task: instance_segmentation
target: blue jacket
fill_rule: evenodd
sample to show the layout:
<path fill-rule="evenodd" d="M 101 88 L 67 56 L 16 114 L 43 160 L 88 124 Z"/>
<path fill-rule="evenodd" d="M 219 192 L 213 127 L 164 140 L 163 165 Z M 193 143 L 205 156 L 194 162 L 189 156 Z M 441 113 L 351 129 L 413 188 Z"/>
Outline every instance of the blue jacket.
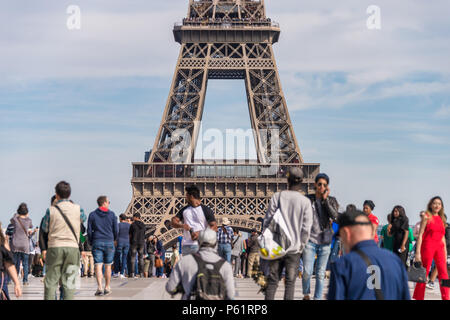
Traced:
<path fill-rule="evenodd" d="M 96 210 L 90 213 L 88 220 L 88 231 L 87 229 L 89 243 L 92 245 L 95 242 L 112 242 L 117 240 L 118 232 L 118 225 L 117 218 L 114 212 L 108 210 L 106 213 L 98 208 Z"/>
<path fill-rule="evenodd" d="M 338 259 L 330 265 L 331 273 L 328 295 L 328 300 L 376 300 L 375 289 L 370 289 L 367 283 L 372 273 L 368 273 L 368 266 L 355 250 L 358 249 L 362 251 L 368 256 L 372 263 L 380 268 L 380 278 L 381 288 L 385 300 L 411 300 L 410 295 L 406 269 L 399 257 L 387 250 L 379 248 L 374 240 L 363 241 L 355 245 L 351 252 Z"/>

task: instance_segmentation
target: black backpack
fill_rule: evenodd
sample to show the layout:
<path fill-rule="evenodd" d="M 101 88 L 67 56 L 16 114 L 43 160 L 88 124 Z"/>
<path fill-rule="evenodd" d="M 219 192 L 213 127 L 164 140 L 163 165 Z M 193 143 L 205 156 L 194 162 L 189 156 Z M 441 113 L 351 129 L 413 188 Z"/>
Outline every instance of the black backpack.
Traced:
<path fill-rule="evenodd" d="M 220 273 L 221 268 L 226 261 L 222 259 L 215 263 L 207 263 L 202 259 L 198 253 L 192 255 L 197 262 L 198 268 L 198 272 L 196 277 L 196 281 L 191 295 L 191 300 L 225 300 L 225 296 L 226 292 L 225 283 L 221 274 Z M 208 265 L 213 265 L 213 269 L 210 269 L 205 266 Z"/>

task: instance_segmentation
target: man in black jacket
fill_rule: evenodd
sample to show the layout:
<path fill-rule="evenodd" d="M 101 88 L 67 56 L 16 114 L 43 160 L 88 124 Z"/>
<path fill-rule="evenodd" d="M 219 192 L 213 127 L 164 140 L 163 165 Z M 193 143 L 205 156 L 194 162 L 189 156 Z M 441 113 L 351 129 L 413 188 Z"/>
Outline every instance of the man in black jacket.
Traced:
<path fill-rule="evenodd" d="M 145 236 L 145 224 L 141 221 L 141 217 L 140 213 L 136 213 L 132 216 L 134 221 L 130 227 L 129 233 L 130 239 L 131 264 L 131 269 L 129 273 L 129 278 L 134 278 L 135 264 L 136 252 L 138 255 L 138 262 L 139 272 L 142 278 L 144 277 L 144 258 Z"/>
<path fill-rule="evenodd" d="M 315 258 L 317 255 L 316 272 L 316 283 L 314 295 L 314 299 L 318 300 L 322 299 L 323 288 L 326 268 L 331 249 L 331 244 L 333 235 L 332 226 L 332 221 L 336 221 L 339 215 L 338 211 L 339 207 L 337 200 L 333 197 L 330 197 L 329 178 L 327 174 L 321 173 L 315 177 L 315 186 L 316 194 L 307 196 L 311 200 L 313 211 L 313 222 L 311 230 L 310 238 L 303 252 L 303 258 L 304 272 L 302 278 L 302 283 L 304 300 L 310 300 L 310 279 L 313 273 Z"/>

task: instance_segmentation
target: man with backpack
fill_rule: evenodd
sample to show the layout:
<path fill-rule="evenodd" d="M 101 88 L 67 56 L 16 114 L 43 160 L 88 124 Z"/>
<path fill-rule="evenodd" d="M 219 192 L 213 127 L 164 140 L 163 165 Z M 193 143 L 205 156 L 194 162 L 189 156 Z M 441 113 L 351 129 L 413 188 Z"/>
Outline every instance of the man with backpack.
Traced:
<path fill-rule="evenodd" d="M 293 300 L 294 297 L 295 283 L 297 277 L 301 255 L 309 239 L 310 235 L 313 217 L 311 202 L 308 198 L 301 194 L 301 186 L 304 175 L 300 168 L 291 168 L 287 174 L 288 180 L 288 190 L 274 194 L 270 202 L 263 224 L 263 231 L 270 227 L 272 221 L 277 213 L 280 214 L 287 227 L 288 238 L 290 239 L 290 245 L 286 248 L 282 248 L 286 251 L 285 255 L 275 260 L 271 260 L 269 264 L 269 273 L 265 298 L 267 300 L 274 300 L 279 281 L 282 274 L 283 268 L 285 268 L 285 287 L 284 300 Z"/>
<path fill-rule="evenodd" d="M 80 235 L 81 225 L 85 222 L 86 218 L 83 210 L 79 205 L 72 203 L 69 199 L 71 192 L 70 184 L 64 181 L 60 181 L 55 187 L 56 197 L 56 203 L 47 210 L 42 222 L 41 246 L 43 259 L 46 264 L 46 273 L 44 283 L 44 300 L 56 300 L 56 291 L 61 281 L 64 293 L 64 300 L 73 300 L 75 291 L 75 280 L 78 275 L 80 267 Z"/>
<path fill-rule="evenodd" d="M 175 266 L 166 285 L 167 292 L 173 295 L 179 293 L 183 293 L 182 300 L 230 300 L 234 298 L 235 292 L 235 286 L 231 264 L 228 263 L 218 255 L 215 248 L 217 241 L 217 233 L 213 230 L 208 228 L 199 233 L 198 241 L 200 246 L 199 251 L 194 254 L 184 256 Z"/>

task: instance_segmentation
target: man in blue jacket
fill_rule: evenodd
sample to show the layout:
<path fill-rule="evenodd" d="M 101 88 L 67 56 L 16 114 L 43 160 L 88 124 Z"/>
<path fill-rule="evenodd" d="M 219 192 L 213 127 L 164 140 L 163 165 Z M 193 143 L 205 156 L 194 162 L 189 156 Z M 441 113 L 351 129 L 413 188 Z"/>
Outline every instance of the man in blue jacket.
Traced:
<path fill-rule="evenodd" d="M 400 259 L 390 251 L 379 248 L 373 238 L 373 225 L 367 216 L 361 211 L 354 209 L 349 209 L 341 215 L 340 215 L 337 222 L 339 226 L 339 237 L 347 254 L 331 263 L 331 275 L 328 296 L 328 300 L 410 300 L 410 295 L 406 270 L 403 265 Z"/>
<path fill-rule="evenodd" d="M 116 214 L 109 210 L 110 200 L 105 196 L 99 196 L 97 202 L 99 207 L 89 215 L 88 222 L 88 240 L 92 247 L 92 251 L 94 258 L 95 270 L 98 287 L 95 296 L 108 295 L 111 293 L 110 283 L 111 279 L 111 266 L 113 262 L 115 250 L 114 243 L 117 239 L 118 233 L 118 224 Z M 103 263 L 105 266 L 105 290 L 102 289 L 102 283 L 103 273 L 102 275 Z"/>

